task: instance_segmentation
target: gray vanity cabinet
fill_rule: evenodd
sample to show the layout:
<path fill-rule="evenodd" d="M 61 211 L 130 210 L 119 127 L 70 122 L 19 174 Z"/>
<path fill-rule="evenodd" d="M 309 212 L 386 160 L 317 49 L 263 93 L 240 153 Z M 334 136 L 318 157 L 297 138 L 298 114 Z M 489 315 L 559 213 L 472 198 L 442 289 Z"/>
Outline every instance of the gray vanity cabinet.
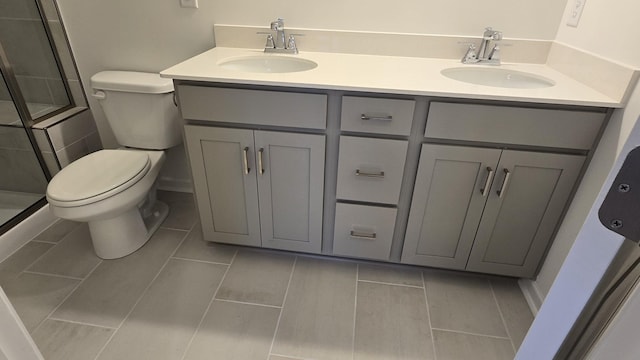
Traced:
<path fill-rule="evenodd" d="M 401 262 L 422 265 L 459 269 L 521 277 L 533 276 L 555 229 L 578 176 L 584 160 L 583 156 L 568 155 L 469 147 L 425 144 L 422 148 Z"/>
<path fill-rule="evenodd" d="M 186 142 L 193 174 L 194 186 L 205 240 L 243 245 L 258 246 L 305 252 L 319 253 L 321 249 L 322 228 L 325 140 L 323 135 L 317 135 L 186 125 L 185 130 Z"/>
<path fill-rule="evenodd" d="M 520 277 L 533 277 L 552 237 L 585 160 L 585 156 L 516 151 L 503 151 L 496 176 L 483 213 L 466 269 L 468 270 Z"/>
<path fill-rule="evenodd" d="M 422 148 L 402 255 L 402 262 L 421 265 L 459 269 L 465 268 L 489 190 L 485 189 L 490 169 L 494 174 L 502 150 L 441 145 L 423 144 Z"/>

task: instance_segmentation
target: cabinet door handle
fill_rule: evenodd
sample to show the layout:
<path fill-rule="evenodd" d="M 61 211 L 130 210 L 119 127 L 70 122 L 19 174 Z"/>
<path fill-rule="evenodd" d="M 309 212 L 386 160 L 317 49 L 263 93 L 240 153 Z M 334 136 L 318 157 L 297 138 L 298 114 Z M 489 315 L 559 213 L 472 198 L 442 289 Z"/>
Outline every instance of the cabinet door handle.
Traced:
<path fill-rule="evenodd" d="M 371 233 L 368 233 L 351 230 L 350 233 L 350 237 L 355 238 L 362 239 L 373 240 L 377 238 L 377 236 L 375 232 Z"/>
<path fill-rule="evenodd" d="M 263 158 L 264 148 L 260 148 L 258 152 L 258 170 L 260 175 L 264 174 Z"/>
<path fill-rule="evenodd" d="M 507 189 L 511 174 L 511 172 L 507 169 L 505 167 L 504 171 L 505 175 L 501 188 L 497 191 L 497 195 L 501 198 L 503 197 Z"/>
<path fill-rule="evenodd" d="M 245 147 L 243 150 L 243 159 L 244 173 L 245 175 L 249 174 L 250 170 L 249 166 L 248 165 L 248 157 L 249 147 Z"/>
<path fill-rule="evenodd" d="M 368 121 L 372 120 L 377 121 L 392 121 L 393 119 L 392 115 L 383 116 L 377 115 L 373 115 L 361 114 L 361 115 L 360 119 L 364 121 Z"/>
<path fill-rule="evenodd" d="M 355 174 L 357 176 L 371 177 L 380 178 L 384 178 L 385 174 L 384 171 L 374 172 L 364 172 L 359 169 L 356 169 Z"/>
<path fill-rule="evenodd" d="M 491 167 L 487 167 L 486 169 L 488 173 L 487 176 L 484 186 L 481 190 L 480 188 L 481 193 L 483 197 L 486 197 L 489 192 L 490 187 L 493 180 L 494 175 L 494 171 Z"/>

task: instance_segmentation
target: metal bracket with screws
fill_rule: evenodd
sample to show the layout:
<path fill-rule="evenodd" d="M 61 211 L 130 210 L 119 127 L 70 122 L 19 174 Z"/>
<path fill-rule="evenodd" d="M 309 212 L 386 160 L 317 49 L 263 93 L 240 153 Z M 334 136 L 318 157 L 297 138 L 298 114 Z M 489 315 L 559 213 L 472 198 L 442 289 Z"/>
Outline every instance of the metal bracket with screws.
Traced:
<path fill-rule="evenodd" d="M 640 151 L 640 147 L 637 147 L 629 153 L 615 179 L 600 208 L 598 213 L 601 223 L 609 229 L 637 243 L 640 243 L 640 190 Z"/>

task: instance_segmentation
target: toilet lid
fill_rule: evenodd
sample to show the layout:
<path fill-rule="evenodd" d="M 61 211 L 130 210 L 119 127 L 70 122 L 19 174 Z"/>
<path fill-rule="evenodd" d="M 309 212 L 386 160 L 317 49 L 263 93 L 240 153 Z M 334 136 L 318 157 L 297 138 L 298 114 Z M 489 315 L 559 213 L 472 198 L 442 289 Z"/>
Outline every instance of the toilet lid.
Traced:
<path fill-rule="evenodd" d="M 147 153 L 143 151 L 121 150 L 100 150 L 76 160 L 56 174 L 47 187 L 47 198 L 61 202 L 72 202 L 82 200 L 98 201 L 116 194 L 128 188 L 134 184 L 147 173 L 150 167 L 150 160 Z"/>

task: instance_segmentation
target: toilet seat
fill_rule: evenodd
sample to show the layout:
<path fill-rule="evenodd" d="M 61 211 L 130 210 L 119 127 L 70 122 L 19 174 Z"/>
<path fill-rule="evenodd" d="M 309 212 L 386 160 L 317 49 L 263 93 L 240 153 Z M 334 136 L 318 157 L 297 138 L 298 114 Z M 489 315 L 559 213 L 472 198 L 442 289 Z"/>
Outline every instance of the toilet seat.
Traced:
<path fill-rule="evenodd" d="M 51 204 L 62 207 L 72 207 L 85 205 L 97 202 L 115 195 L 136 184 L 149 170 L 152 164 L 146 151 L 120 150 L 101 150 L 88 155 L 73 162 L 63 169 L 52 179 L 47 188 L 47 198 Z"/>

